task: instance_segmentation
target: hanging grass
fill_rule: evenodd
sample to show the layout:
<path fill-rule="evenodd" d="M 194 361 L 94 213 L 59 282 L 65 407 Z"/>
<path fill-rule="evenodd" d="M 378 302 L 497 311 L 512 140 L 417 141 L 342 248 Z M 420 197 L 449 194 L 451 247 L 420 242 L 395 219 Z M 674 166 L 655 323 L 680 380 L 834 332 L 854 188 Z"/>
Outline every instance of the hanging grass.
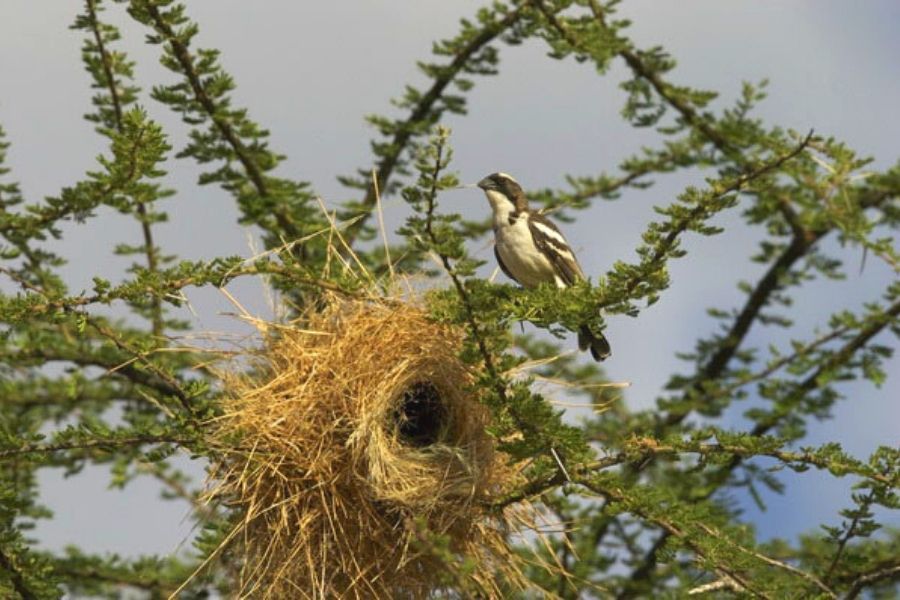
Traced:
<path fill-rule="evenodd" d="M 223 549 L 240 568 L 241 595 L 265 598 L 421 598 L 445 588 L 468 589 L 486 597 L 497 597 L 526 585 L 509 545 L 509 519 L 488 509 L 491 500 L 513 484 L 514 472 L 488 432 L 492 415 L 479 401 L 473 388 L 476 372 L 458 358 L 463 333 L 460 329 L 434 322 L 417 302 L 379 296 L 355 300 L 328 294 L 295 325 L 260 324 L 266 338 L 263 347 L 252 354 L 253 369 L 228 377 L 222 415 L 215 424 L 214 443 L 228 450 L 212 470 L 209 500 L 225 503 L 241 516 Z"/>

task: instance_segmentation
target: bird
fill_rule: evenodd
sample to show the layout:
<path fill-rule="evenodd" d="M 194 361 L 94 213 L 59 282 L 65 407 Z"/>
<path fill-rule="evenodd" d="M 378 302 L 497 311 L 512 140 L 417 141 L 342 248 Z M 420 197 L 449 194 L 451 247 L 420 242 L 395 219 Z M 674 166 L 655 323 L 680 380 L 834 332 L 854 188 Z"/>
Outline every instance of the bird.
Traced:
<path fill-rule="evenodd" d="M 543 283 L 553 283 L 559 288 L 568 287 L 585 278 L 584 273 L 567 241 L 556 225 L 542 214 L 529 210 L 528 202 L 521 185 L 507 173 L 497 172 L 484 177 L 475 185 L 484 191 L 493 213 L 493 230 L 495 238 L 494 253 L 501 269 L 505 275 L 526 288 L 534 288 Z M 582 351 L 589 350 L 595 361 L 603 361 L 611 355 L 610 344 L 602 333 L 595 333 L 585 324 L 578 330 L 578 344 Z"/>

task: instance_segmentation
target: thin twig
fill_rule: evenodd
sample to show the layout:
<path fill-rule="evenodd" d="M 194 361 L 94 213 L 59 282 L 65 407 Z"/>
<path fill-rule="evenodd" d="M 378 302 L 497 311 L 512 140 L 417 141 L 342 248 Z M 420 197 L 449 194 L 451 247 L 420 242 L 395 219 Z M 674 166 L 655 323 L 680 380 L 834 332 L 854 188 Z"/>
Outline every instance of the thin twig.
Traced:
<path fill-rule="evenodd" d="M 86 4 L 90 23 L 96 45 L 101 58 L 101 63 L 114 111 L 114 117 L 116 128 L 121 134 L 123 130 L 123 117 L 118 85 L 113 71 L 109 54 L 104 43 L 97 16 L 95 0 L 86 0 Z M 143 201 L 135 201 L 138 220 L 141 225 L 148 271 L 155 274 L 158 270 L 158 260 L 147 209 Z M 158 297 L 151 297 L 151 319 L 153 335 L 158 338 L 163 335 L 164 328 L 162 304 Z"/>
<path fill-rule="evenodd" d="M 857 513 L 852 519 L 849 526 L 840 539 L 834 555 L 824 576 L 824 581 L 830 581 L 848 543 L 852 538 L 861 519 L 861 514 Z M 874 500 L 876 491 L 875 489 L 871 489 L 868 494 L 861 499 L 860 504 L 863 506 L 870 503 Z"/>
<path fill-rule="evenodd" d="M 30 444 L 17 448 L 9 448 L 0 450 L 0 459 L 29 454 L 44 454 L 70 450 L 112 449 L 150 444 L 173 444 L 181 446 L 188 446 L 196 440 L 168 435 L 147 435 L 127 438 L 111 439 L 96 439 L 73 442 L 66 442 L 54 444 Z"/>
<path fill-rule="evenodd" d="M 804 151 L 814 134 L 811 130 L 805 138 L 790 151 L 739 176 L 723 187 L 714 187 L 711 191 L 715 197 L 722 197 L 741 190 L 749 183 L 762 176 L 777 169 Z M 692 221 L 709 209 L 706 205 L 702 203 L 692 209 L 686 217 L 682 218 L 680 223 L 671 229 L 659 244 L 648 262 L 652 265 L 662 264 L 668 252 L 672 249 L 680 235 L 686 231 Z M 635 277 L 624 286 L 623 296 L 628 298 L 641 283 L 641 278 Z M 604 308 L 607 304 L 601 303 L 600 308 Z"/>
<path fill-rule="evenodd" d="M 809 392 L 819 387 L 821 377 L 844 364 L 860 349 L 889 325 L 895 322 L 900 314 L 900 300 L 889 307 L 881 318 L 875 319 L 865 327 L 861 328 L 858 334 L 839 349 L 796 387 L 781 404 L 782 411 L 790 409 L 800 402 Z M 760 420 L 750 433 L 754 436 L 761 436 L 766 434 L 776 425 L 780 415 L 774 415 L 766 419 Z"/>
<path fill-rule="evenodd" d="M 14 590 L 18 593 L 22 600 L 39 600 L 37 595 L 31 591 L 19 569 L 13 563 L 12 559 L 4 553 L 2 547 L 0 547 L 0 567 L 6 572 Z"/>
<path fill-rule="evenodd" d="M 486 370 L 490 376 L 499 399 L 503 402 L 507 402 L 506 388 L 495 365 L 493 356 L 488 349 L 479 324 L 474 314 L 474 309 L 468 292 L 459 277 L 448 256 L 435 251 L 445 271 L 450 278 L 462 302 L 466 315 L 466 319 L 478 347 Z M 438 145 L 432 178 L 432 186 L 427 196 L 427 201 L 425 231 L 433 247 L 439 246 L 439 241 L 433 229 L 433 218 L 437 193 L 437 186 L 442 160 L 443 145 Z"/>
<path fill-rule="evenodd" d="M 743 553 L 747 554 L 769 565 L 776 567 L 806 580 L 813 584 L 817 587 L 830 598 L 838 598 L 834 591 L 818 578 L 811 574 L 786 563 L 767 556 L 736 543 L 731 540 L 720 532 L 703 523 L 697 523 L 697 526 L 712 537 L 724 541 L 732 547 Z"/>
<path fill-rule="evenodd" d="M 181 386 L 180 382 L 147 358 L 147 353 L 135 349 L 112 330 L 106 327 L 93 318 L 88 317 L 87 321 L 99 334 L 112 342 L 120 350 L 129 354 L 140 362 L 157 377 L 168 385 L 171 392 L 179 401 L 189 415 L 195 416 L 195 411 L 190 402 L 190 397 Z"/>
<path fill-rule="evenodd" d="M 745 591 L 754 596 L 762 598 L 769 598 L 767 594 L 759 590 L 754 589 L 749 582 L 729 565 L 724 563 L 715 556 L 710 555 L 689 535 L 683 529 L 667 518 L 657 515 L 650 514 L 629 503 L 628 510 L 637 516 L 656 525 L 661 528 L 667 533 L 678 538 L 699 557 L 705 560 L 714 566 L 714 570 L 722 575 L 730 578 Z M 615 502 L 627 501 L 626 497 L 622 491 L 617 489 L 608 489 L 600 487 L 588 478 L 581 477 L 576 479 L 576 483 L 602 497 L 607 498 Z"/>
<path fill-rule="evenodd" d="M 522 18 L 522 8 L 517 8 L 504 16 L 501 20 L 485 25 L 479 33 L 468 41 L 454 56 L 450 63 L 441 70 L 441 76 L 437 77 L 411 110 L 409 116 L 397 126 L 395 135 L 386 147 L 391 150 L 381 158 L 376 167 L 377 176 L 368 187 L 362 204 L 367 210 L 347 233 L 347 242 L 352 246 L 367 220 L 376 201 L 376 189 L 386 190 L 390 179 L 413 136 L 414 126 L 428 115 L 434 105 L 442 96 L 444 91 L 463 69 L 472 57 Z"/>
<path fill-rule="evenodd" d="M 869 573 L 860 576 L 855 579 L 844 596 L 844 600 L 852 600 L 857 597 L 864 588 L 875 583 L 888 579 L 896 578 L 900 577 L 900 563 Z"/>
<path fill-rule="evenodd" d="M 193 57 L 160 13 L 155 2 L 146 2 L 145 6 L 154 23 L 154 27 L 166 39 L 190 86 L 196 101 L 203 109 L 225 141 L 232 149 L 260 197 L 270 197 L 265 175 L 227 119 L 222 116 L 222 112 L 207 92 L 202 81 L 195 68 Z M 297 237 L 300 233 L 300 229 L 293 221 L 283 204 L 276 204 L 272 209 L 278 223 L 287 237 Z"/>
<path fill-rule="evenodd" d="M 858 335 L 848 342 L 812 374 L 795 388 L 785 402 L 785 409 L 792 407 L 801 401 L 806 394 L 818 386 L 818 381 L 822 374 L 838 367 L 851 358 L 854 354 L 900 315 L 900 302 L 896 302 L 886 313 L 886 317 L 870 324 L 861 330 Z M 656 565 L 656 556 L 670 534 L 663 532 L 645 555 L 640 565 L 631 573 L 630 580 L 635 581 L 643 580 Z M 744 457 L 734 456 L 730 462 L 711 478 L 711 482 L 725 482 L 728 477 L 743 461 Z M 773 416 L 766 420 L 758 422 L 750 434 L 754 436 L 766 435 L 778 422 L 781 416 Z M 718 485 L 710 484 L 705 494 L 700 498 L 696 498 L 695 501 L 707 499 L 718 489 Z"/>

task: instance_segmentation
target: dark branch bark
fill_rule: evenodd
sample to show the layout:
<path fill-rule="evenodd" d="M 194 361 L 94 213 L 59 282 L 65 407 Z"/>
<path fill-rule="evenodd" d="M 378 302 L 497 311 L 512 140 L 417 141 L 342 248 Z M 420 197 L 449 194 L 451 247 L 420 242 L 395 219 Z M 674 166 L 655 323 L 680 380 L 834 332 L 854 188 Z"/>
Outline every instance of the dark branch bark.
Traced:
<path fill-rule="evenodd" d="M 96 0 L 86 0 L 86 6 L 91 26 L 91 30 L 101 58 L 101 63 L 113 105 L 114 115 L 117 129 L 121 131 L 122 127 L 122 110 L 121 103 L 108 53 L 107 53 L 99 26 L 96 9 Z"/>
<path fill-rule="evenodd" d="M 506 388 L 494 363 L 494 359 L 488 348 L 475 315 L 471 300 L 467 290 L 454 269 L 449 257 L 442 253 L 436 252 L 446 273 L 450 278 L 465 309 L 467 322 L 478 347 L 486 370 L 494 384 L 495 391 L 502 402 L 506 403 L 507 399 Z M 439 246 L 440 242 L 433 230 L 433 218 L 437 193 L 437 184 L 442 166 L 442 154 L 443 146 L 439 146 L 435 160 L 434 170 L 431 174 L 433 183 L 428 195 L 425 227 L 428 238 L 433 247 Z"/>
<path fill-rule="evenodd" d="M 368 209 L 353 223 L 346 228 L 345 235 L 346 243 L 351 246 L 371 215 L 371 209 L 375 206 L 377 190 L 385 190 L 402 154 L 406 151 L 413 134 L 413 126 L 425 118 L 450 84 L 463 69 L 471 57 L 495 39 L 522 17 L 522 8 L 516 8 L 499 21 L 488 25 L 456 54 L 442 75 L 436 78 L 429 89 L 412 109 L 408 117 L 399 127 L 389 145 L 392 150 L 379 161 L 376 167 L 376 181 L 369 184 L 362 204 Z"/>
<path fill-rule="evenodd" d="M 81 450 L 104 449 L 112 450 L 124 447 L 138 446 L 148 444 L 173 444 L 185 447 L 195 441 L 189 438 L 184 438 L 168 435 L 148 435 L 129 438 L 85 440 L 54 444 L 30 444 L 22 447 L 0 450 L 0 459 L 35 453 L 50 453 L 69 450 Z"/>
<path fill-rule="evenodd" d="M 834 555 L 823 577 L 826 582 L 830 581 L 850 539 L 852 539 L 862 516 L 858 513 L 851 521 L 849 526 L 840 539 Z M 871 489 L 867 495 L 860 501 L 861 506 L 865 506 L 873 501 L 875 497 L 875 490 Z"/>
<path fill-rule="evenodd" d="M 119 94 L 119 90 L 111 64 L 110 57 L 105 46 L 97 17 L 95 0 L 86 0 L 87 7 L 92 31 L 97 48 L 101 58 L 101 62 L 108 89 L 113 105 L 116 128 L 119 132 L 123 131 L 121 100 Z M 143 202 L 136 202 L 136 211 L 141 225 L 148 270 L 152 273 L 158 272 L 158 259 L 151 228 L 146 207 Z M 162 305 L 159 298 L 153 297 L 151 301 L 151 313 L 152 333 L 158 338 L 162 336 L 164 328 Z"/>
<path fill-rule="evenodd" d="M 871 324 L 863 329 L 811 375 L 801 382 L 788 398 L 788 403 L 793 405 L 801 401 L 806 394 L 818 387 L 818 379 L 826 372 L 848 361 L 854 354 L 879 333 L 895 321 L 900 313 L 900 301 L 888 308 L 886 318 Z M 639 567 L 634 570 L 629 579 L 634 582 L 643 580 L 655 569 L 657 554 L 670 534 L 665 531 L 648 551 Z M 715 485 L 709 485 L 709 491 L 696 501 L 705 500 L 712 496 L 731 474 L 746 458 L 736 455 L 729 463 L 718 472 L 712 475 L 711 480 Z M 774 418 L 760 422 L 751 430 L 751 435 L 758 436 L 764 435 L 777 425 L 779 418 Z M 628 598 L 634 596 L 622 593 L 621 598 Z"/>
<path fill-rule="evenodd" d="M 108 370 L 112 376 L 120 376 L 132 382 L 157 391 L 165 395 L 177 397 L 184 394 L 180 388 L 173 386 L 168 382 L 152 374 L 136 368 L 128 362 L 134 357 L 125 357 L 110 359 L 88 351 L 79 350 L 70 352 L 58 347 L 46 346 L 35 347 L 12 354 L 2 355 L 3 359 L 11 364 L 22 364 L 36 360 L 44 362 L 63 361 L 83 367 L 95 366 Z"/>
<path fill-rule="evenodd" d="M 900 578 L 900 563 L 895 565 L 877 570 L 871 573 L 868 573 L 857 578 L 852 584 L 850 588 L 844 596 L 844 600 L 851 600 L 855 598 L 867 587 L 879 582 L 890 579 L 896 579 Z"/>
<path fill-rule="evenodd" d="M 155 3 L 147 2 L 146 8 L 154 23 L 156 29 L 163 35 L 170 46 L 194 94 L 195 99 L 206 113 L 222 137 L 232 149 L 260 197 L 269 197 L 269 191 L 264 174 L 227 120 L 222 117 L 218 108 L 212 98 L 207 93 L 194 66 L 193 59 L 187 48 L 178 38 L 172 29 L 162 16 Z M 278 223 L 288 238 L 296 238 L 301 232 L 282 205 L 276 205 L 273 210 Z"/>
<path fill-rule="evenodd" d="M 798 145 L 789 152 L 780 156 L 776 159 L 755 168 L 737 177 L 730 183 L 720 190 L 716 190 L 716 196 L 720 197 L 740 191 L 748 184 L 758 178 L 777 169 L 804 151 L 811 141 L 813 133 L 811 131 Z M 700 204 L 692 210 L 690 214 L 679 227 L 673 228 L 660 243 L 650 260 L 651 265 L 663 264 L 668 254 L 678 239 L 687 229 L 692 221 L 703 213 L 708 207 L 704 204 Z M 623 296 L 627 298 L 631 295 L 641 282 L 640 278 L 634 277 L 625 287 Z M 599 308 L 603 309 L 607 304 L 601 303 Z"/>
<path fill-rule="evenodd" d="M 791 407 L 797 404 L 810 392 L 819 387 L 819 381 L 822 376 L 829 371 L 839 367 L 850 360 L 856 352 L 865 346 L 868 342 L 896 320 L 900 314 L 900 300 L 891 306 L 885 313 L 884 318 L 878 320 L 861 329 L 857 335 L 848 342 L 810 375 L 800 383 L 784 402 L 785 407 Z M 760 422 L 751 430 L 751 435 L 758 436 L 765 435 L 775 427 L 780 419 L 777 415 Z M 737 466 L 739 460 L 728 466 L 730 467 Z"/>
<path fill-rule="evenodd" d="M 715 571 L 730 578 L 735 582 L 746 592 L 755 597 L 768 598 L 769 596 L 762 592 L 753 588 L 747 579 L 715 556 L 710 556 L 680 527 L 670 520 L 660 516 L 646 513 L 636 508 L 630 508 L 629 511 L 662 529 L 667 536 L 674 536 L 678 538 L 699 557 L 706 559 L 709 563 L 715 565 Z M 627 501 L 626 497 L 619 490 L 602 488 L 596 485 L 588 479 L 576 478 L 576 482 L 602 497 L 614 502 Z"/>
<path fill-rule="evenodd" d="M 827 233 L 823 231 L 812 236 L 794 237 L 788 246 L 757 283 L 718 349 L 703 367 L 697 377 L 698 382 L 693 389 L 699 391 L 700 382 L 717 379 L 723 374 L 772 294 L 781 288 L 780 282 L 783 276 L 808 252 L 812 245 Z M 661 435 L 666 429 L 679 424 L 692 412 L 688 409 L 670 411 L 656 429 L 656 434 Z"/>
<path fill-rule="evenodd" d="M 7 573 L 14 590 L 17 592 L 22 600 L 39 600 L 37 595 L 32 592 L 28 586 L 22 574 L 12 562 L 11 558 L 6 555 L 0 547 L 0 567 Z"/>

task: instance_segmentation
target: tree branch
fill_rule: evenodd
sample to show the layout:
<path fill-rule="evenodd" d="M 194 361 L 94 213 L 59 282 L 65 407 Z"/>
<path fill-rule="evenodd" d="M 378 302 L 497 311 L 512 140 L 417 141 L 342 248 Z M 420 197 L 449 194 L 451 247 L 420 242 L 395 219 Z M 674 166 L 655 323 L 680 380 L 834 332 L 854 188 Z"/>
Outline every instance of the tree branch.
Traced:
<path fill-rule="evenodd" d="M 2 548 L 0 548 L 0 567 L 7 573 L 15 591 L 18 593 L 22 600 L 39 600 L 38 596 L 30 590 L 22 574 L 13 563 L 11 559 L 4 553 Z"/>
<path fill-rule="evenodd" d="M 170 295 L 187 287 L 210 285 L 221 287 L 238 277 L 249 275 L 277 275 L 288 279 L 298 285 L 308 285 L 349 297 L 363 298 L 365 296 L 340 284 L 315 277 L 310 277 L 288 267 L 271 262 L 257 262 L 253 264 L 246 264 L 230 269 L 214 281 L 205 275 L 190 276 L 162 281 L 158 288 L 148 287 L 144 290 L 149 293 L 157 292 L 163 295 Z M 118 286 L 97 294 L 50 299 L 37 288 L 33 288 L 45 301 L 39 304 L 29 304 L 24 310 L 29 317 L 58 312 L 70 312 L 94 304 L 107 304 L 115 300 L 127 299 L 129 293 L 134 291 L 134 282 L 126 281 Z M 9 270 L 0 267 L 0 271 L 19 281 Z"/>
<path fill-rule="evenodd" d="M 698 383 L 693 387 L 694 391 L 700 391 L 699 382 L 717 379 L 722 375 L 739 348 L 762 309 L 767 303 L 771 295 L 781 287 L 781 279 L 799 259 L 805 256 L 812 244 L 828 233 L 823 231 L 815 235 L 809 242 L 807 237 L 793 237 L 787 248 L 769 268 L 753 289 L 719 347 L 696 376 Z M 661 435 L 666 429 L 679 424 L 689 415 L 692 409 L 686 407 L 682 409 L 670 411 L 656 427 L 656 434 Z"/>
<path fill-rule="evenodd" d="M 30 444 L 17 448 L 0 449 L 0 459 L 4 459 L 29 454 L 43 454 L 71 450 L 90 450 L 95 449 L 114 450 L 118 448 L 138 446 L 148 444 L 173 444 L 186 447 L 196 441 L 189 438 L 183 438 L 170 435 L 147 435 L 128 438 L 118 438 L 85 440 L 52 444 Z"/>
<path fill-rule="evenodd" d="M 522 16 L 523 8 L 517 8 L 505 15 L 503 19 L 485 26 L 478 35 L 469 40 L 467 44 L 456 53 L 452 60 L 445 68 L 440 76 L 436 77 L 431 86 L 411 110 L 409 115 L 398 127 L 388 146 L 391 150 L 376 164 L 376 176 L 373 182 L 368 185 L 362 203 L 366 210 L 357 220 L 348 227 L 345 235 L 347 244 L 351 246 L 371 215 L 376 202 L 377 190 L 387 190 L 389 181 L 413 135 L 414 125 L 423 120 L 429 113 L 434 105 L 442 96 L 447 87 L 465 67 L 470 58 L 517 22 Z"/>
<path fill-rule="evenodd" d="M 817 387 L 819 378 L 824 373 L 839 366 L 851 358 L 853 354 L 891 323 L 900 313 L 900 302 L 896 302 L 886 313 L 887 318 L 871 323 L 863 329 L 811 375 L 796 387 L 787 400 L 786 405 L 794 406 L 810 391 Z M 639 567 L 632 572 L 630 580 L 639 581 L 647 577 L 656 564 L 656 555 L 664 544 L 669 534 L 665 531 L 647 552 Z M 730 462 L 718 472 L 712 476 L 711 481 L 720 484 L 743 462 L 744 457 L 734 456 Z M 779 422 L 779 417 L 772 417 L 765 421 L 760 421 L 750 433 L 754 436 L 763 436 Z M 719 486 L 711 483 L 701 498 L 695 498 L 696 501 L 708 499 L 717 491 Z"/>
<path fill-rule="evenodd" d="M 884 580 L 900 578 L 900 563 L 880 569 L 876 571 L 862 575 L 855 579 L 844 597 L 844 600 L 851 600 L 857 597 L 862 591 L 866 587 Z"/>
<path fill-rule="evenodd" d="M 119 375 L 132 382 L 155 390 L 163 394 L 177 397 L 182 391 L 168 382 L 142 370 L 136 368 L 126 359 L 122 360 L 116 359 L 112 360 L 86 351 L 68 351 L 59 347 L 46 346 L 34 347 L 12 354 L 1 355 L 4 359 L 13 364 L 21 364 L 28 361 L 39 360 L 47 362 L 52 361 L 61 361 L 68 362 L 81 366 L 95 366 L 105 369 L 113 374 Z"/>
<path fill-rule="evenodd" d="M 507 403 L 506 389 L 494 363 L 493 355 L 489 351 L 483 334 L 474 313 L 474 309 L 468 292 L 459 277 L 448 256 L 440 252 L 435 251 L 445 271 L 450 278 L 464 307 L 467 322 L 481 354 L 485 368 L 491 378 L 495 391 L 502 402 Z M 437 154 L 435 158 L 434 169 L 432 173 L 432 186 L 427 196 L 425 231 L 433 248 L 438 247 L 440 242 L 433 229 L 433 219 L 438 181 L 442 164 L 443 144 L 439 144 L 436 150 Z"/>
<path fill-rule="evenodd" d="M 861 518 L 861 516 L 858 512 L 852 519 L 849 526 L 840 539 L 834 555 L 824 575 L 824 581 L 830 581 L 848 543 L 855 533 Z M 871 489 L 860 501 L 860 506 L 866 506 L 872 502 L 875 498 L 876 489 Z"/>
<path fill-rule="evenodd" d="M 837 594 L 818 578 L 811 574 L 784 562 L 772 558 L 755 551 L 751 550 L 731 541 L 720 532 L 703 523 L 697 523 L 697 526 L 713 538 L 722 540 L 732 547 L 769 565 L 774 566 L 787 572 L 800 577 L 813 584 L 830 598 L 837 598 Z"/>
<path fill-rule="evenodd" d="M 135 349 L 112 330 L 104 326 L 94 319 L 89 318 L 88 323 L 102 336 L 108 339 L 120 350 L 127 353 L 134 359 L 140 362 L 171 390 L 171 394 L 177 398 L 188 415 L 196 416 L 195 408 L 191 405 L 189 395 L 184 391 L 179 381 L 167 373 L 147 358 L 147 353 Z"/>
<path fill-rule="evenodd" d="M 730 183 L 722 187 L 714 187 L 709 193 L 714 197 L 719 198 L 739 191 L 749 183 L 762 176 L 777 169 L 804 151 L 809 144 L 813 135 L 812 130 L 806 137 L 789 152 L 733 179 Z M 703 214 L 708 208 L 705 203 L 700 203 L 675 225 L 661 241 L 647 263 L 650 267 L 662 265 L 681 234 L 685 232 L 692 222 Z M 641 277 L 636 275 L 625 285 L 621 297 L 629 298 L 642 281 Z M 612 304 L 612 300 L 600 303 L 599 308 L 602 309 Z M 777 282 L 777 277 L 773 276 Z"/>
<path fill-rule="evenodd" d="M 900 300 L 889 307 L 882 318 L 873 320 L 869 325 L 861 329 L 858 334 L 837 351 L 823 364 L 797 386 L 781 405 L 781 412 L 765 420 L 761 420 L 751 431 L 752 436 L 761 436 L 766 434 L 775 426 L 785 410 L 793 407 L 802 400 L 805 395 L 819 386 L 819 380 L 823 375 L 847 362 L 860 349 L 900 316 Z"/>
<path fill-rule="evenodd" d="M 678 538 L 699 557 L 704 559 L 713 566 L 715 571 L 733 580 L 746 592 L 756 597 L 765 598 L 770 597 L 762 591 L 753 589 L 747 580 L 719 558 L 708 553 L 683 529 L 677 525 L 671 520 L 658 515 L 651 514 L 628 500 L 620 490 L 601 487 L 589 479 L 581 477 L 575 477 L 574 482 L 597 494 L 614 502 L 624 503 L 628 511 L 661 528 L 667 534 Z M 720 539 L 725 539 L 720 533 Z"/>
<path fill-rule="evenodd" d="M 584 476 L 617 466 L 632 463 L 642 463 L 651 458 L 670 456 L 675 457 L 689 455 L 736 457 L 742 459 L 761 457 L 773 458 L 787 465 L 802 465 L 824 470 L 836 470 L 842 473 L 850 473 L 877 483 L 897 488 L 900 476 L 874 472 L 854 463 L 834 459 L 828 460 L 809 451 L 795 452 L 773 449 L 757 451 L 734 444 L 689 442 L 677 446 L 661 443 L 651 438 L 634 438 L 627 443 L 622 451 L 595 461 L 579 465 L 571 465 L 567 467 L 575 474 Z M 501 510 L 510 505 L 539 496 L 567 482 L 563 473 L 557 472 L 552 476 L 539 480 L 534 480 L 490 503 L 487 507 L 492 510 Z"/>
<path fill-rule="evenodd" d="M 86 0 L 86 4 L 91 28 L 100 58 L 109 94 L 113 104 L 115 125 L 120 134 L 123 130 L 121 101 L 118 87 L 112 67 L 110 57 L 106 49 L 100 29 L 96 9 L 96 0 Z M 144 248 L 148 270 L 152 273 L 158 272 L 158 259 L 146 206 L 143 202 L 135 201 L 136 209 L 141 227 L 144 240 Z M 162 336 L 164 328 L 162 305 L 159 298 L 153 297 L 151 301 L 151 313 L 152 333 L 158 338 Z"/>
<path fill-rule="evenodd" d="M 262 197 L 269 197 L 269 191 L 265 176 L 260 166 L 256 163 L 227 119 L 223 118 L 218 106 L 208 94 L 194 66 L 193 57 L 160 13 L 155 2 L 146 2 L 144 5 L 153 22 L 156 29 L 168 42 L 194 95 L 195 101 L 200 105 L 228 145 L 231 147 L 257 192 Z M 300 235 L 300 230 L 282 205 L 275 205 L 273 209 L 275 217 L 286 236 L 293 238 Z"/>

